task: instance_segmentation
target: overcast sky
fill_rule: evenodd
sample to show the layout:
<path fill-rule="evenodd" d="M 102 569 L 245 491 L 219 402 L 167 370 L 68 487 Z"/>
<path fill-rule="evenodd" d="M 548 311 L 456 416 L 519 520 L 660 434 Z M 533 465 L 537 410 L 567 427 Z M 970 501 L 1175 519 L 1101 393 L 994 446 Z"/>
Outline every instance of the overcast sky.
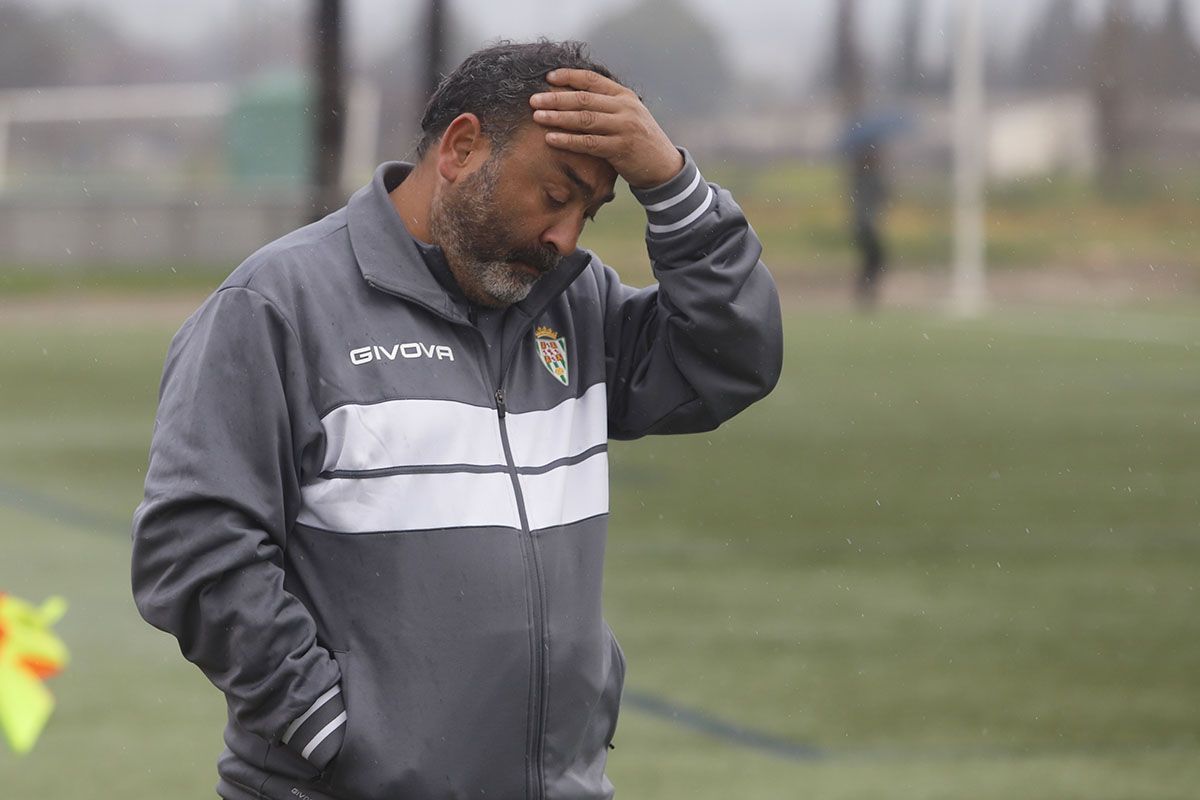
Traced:
<path fill-rule="evenodd" d="M 728 60 L 744 75 L 785 85 L 806 79 L 827 50 L 837 0 L 683 0 L 714 25 L 725 40 Z M 141 39 L 183 47 L 200 33 L 234 24 L 252 5 L 281 8 L 294 5 L 299 0 L 209 0 L 184 4 L 159 0 L 36 0 L 37 7 L 62 9 L 85 7 L 105 14 Z M 631 4 L 630 0 L 446 0 L 479 38 L 524 38 L 542 34 L 562 38 L 580 35 L 596 22 Z M 426 0 L 345 0 L 354 50 L 375 53 L 388 46 L 388 38 L 417 20 Z M 1009 48 L 1045 8 L 1047 0 L 986 0 L 990 46 Z M 859 0 L 864 41 L 872 52 L 891 52 L 902 0 Z M 927 0 L 927 30 L 924 45 L 931 58 L 945 47 L 944 27 L 949 8 L 959 0 Z M 1134 0 L 1134 5 L 1148 17 L 1160 12 L 1167 0 Z M 1103 4 L 1103 0 L 1078 0 L 1082 12 L 1094 18 Z M 1193 25 L 1200 25 L 1200 0 L 1189 0 Z"/>

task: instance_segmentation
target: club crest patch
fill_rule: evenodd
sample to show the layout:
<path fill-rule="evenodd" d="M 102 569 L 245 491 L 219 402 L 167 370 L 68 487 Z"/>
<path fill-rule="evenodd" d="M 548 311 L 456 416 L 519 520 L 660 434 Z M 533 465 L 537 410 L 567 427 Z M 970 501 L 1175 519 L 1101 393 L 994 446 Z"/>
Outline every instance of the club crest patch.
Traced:
<path fill-rule="evenodd" d="M 565 386 L 569 384 L 566 339 L 560 337 L 555 330 L 545 326 L 539 326 L 535 331 L 534 341 L 539 359 L 550 373 Z"/>

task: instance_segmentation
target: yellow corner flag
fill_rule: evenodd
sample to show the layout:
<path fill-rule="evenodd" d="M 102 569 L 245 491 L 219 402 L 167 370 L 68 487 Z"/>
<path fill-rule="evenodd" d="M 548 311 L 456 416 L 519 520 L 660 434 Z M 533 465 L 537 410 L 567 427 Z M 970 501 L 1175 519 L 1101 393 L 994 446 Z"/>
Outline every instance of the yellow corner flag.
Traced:
<path fill-rule="evenodd" d="M 22 755 L 32 749 L 54 708 L 54 698 L 43 684 L 44 679 L 59 672 L 68 660 L 66 645 L 49 629 L 65 614 L 67 603 L 62 597 L 50 597 L 39 607 L 0 592 L 0 728 L 12 749 Z"/>

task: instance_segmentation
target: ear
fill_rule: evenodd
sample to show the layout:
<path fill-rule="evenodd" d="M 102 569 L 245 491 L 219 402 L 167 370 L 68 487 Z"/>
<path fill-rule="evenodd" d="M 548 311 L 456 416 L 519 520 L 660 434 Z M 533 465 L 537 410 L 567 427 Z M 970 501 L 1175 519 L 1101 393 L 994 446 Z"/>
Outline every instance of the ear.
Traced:
<path fill-rule="evenodd" d="M 447 181 L 454 182 L 462 175 L 473 171 L 476 166 L 486 161 L 490 150 L 478 119 L 473 113 L 463 113 L 454 119 L 447 127 L 440 140 L 436 155 L 438 174 Z"/>

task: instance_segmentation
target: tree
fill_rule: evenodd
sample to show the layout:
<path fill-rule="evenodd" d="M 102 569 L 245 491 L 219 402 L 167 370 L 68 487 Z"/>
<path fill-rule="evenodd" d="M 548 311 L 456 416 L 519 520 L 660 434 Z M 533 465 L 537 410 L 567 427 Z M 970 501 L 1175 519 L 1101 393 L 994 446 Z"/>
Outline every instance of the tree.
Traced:
<path fill-rule="evenodd" d="M 66 42 L 55 36 L 48 22 L 31 10 L 18 5 L 0 5 L 0 88 L 11 88 L 31 86 L 54 85 L 61 82 L 65 73 Z"/>
<path fill-rule="evenodd" d="M 426 17 L 424 46 L 425 68 L 424 90 L 426 99 L 431 98 L 438 87 L 445 72 L 446 28 L 445 8 L 443 0 L 430 0 Z"/>
<path fill-rule="evenodd" d="M 921 33 L 925 9 L 923 0 L 906 0 L 901 16 L 899 42 L 896 53 L 892 77 L 893 86 L 898 92 L 910 94 L 918 92 L 925 87 L 921 67 Z"/>
<path fill-rule="evenodd" d="M 1133 24 L 1129 14 L 1128 0 L 1109 0 L 1095 43 L 1093 59 L 1093 93 L 1096 110 L 1097 137 L 1099 146 L 1101 180 L 1111 186 L 1118 180 L 1124 165 L 1127 147 L 1126 107 L 1130 74 L 1130 42 Z"/>
<path fill-rule="evenodd" d="M 1039 22 L 1034 28 L 1021 54 L 1017 72 L 1017 82 L 1021 87 L 1041 90 L 1079 88 L 1087 85 L 1088 37 L 1079 20 L 1076 0 L 1052 0 Z"/>
<path fill-rule="evenodd" d="M 316 0 L 313 16 L 312 40 L 313 44 L 313 70 L 315 90 L 312 184 L 310 217 L 315 221 L 342 205 L 343 198 L 340 183 L 344 139 L 345 95 L 343 79 L 342 38 L 342 0 Z"/>
<path fill-rule="evenodd" d="M 159 76 L 170 71 L 167 57 L 146 47 L 130 43 L 98 12 L 79 8 L 53 15 L 21 5 L 0 3 L 0 89 L 68 85 L 91 85 L 162 80 Z"/>
<path fill-rule="evenodd" d="M 847 121 L 855 119 L 860 115 L 865 97 L 865 72 L 862 53 L 858 43 L 857 30 L 857 0 L 841 0 L 838 5 L 838 11 L 836 20 L 833 56 L 833 83 L 838 94 L 844 116 Z"/>
<path fill-rule="evenodd" d="M 588 32 L 585 38 L 590 42 L 598 59 L 609 65 L 623 81 L 631 82 L 652 108 L 663 116 L 699 115 L 715 111 L 728 82 L 730 71 L 723 56 L 717 37 L 708 25 L 680 0 L 643 0 L 638 4 L 607 19 Z"/>
<path fill-rule="evenodd" d="M 1181 0 L 1170 0 L 1156 35 L 1152 52 L 1156 54 L 1153 82 L 1156 89 L 1165 94 L 1194 96 L 1200 92 L 1200 51 L 1193 36 L 1186 4 Z"/>
<path fill-rule="evenodd" d="M 363 73 L 380 88 L 379 148 L 392 159 L 411 155 L 423 110 L 429 98 L 434 68 L 439 79 L 476 48 L 484 37 L 473 30 L 456 10 L 455 5 L 445 0 L 440 1 L 441 46 L 436 48 L 430 46 L 431 7 L 434 0 L 423 6 L 424 13 L 414 13 L 411 17 L 401 19 L 389 37 L 391 46 L 363 65 Z M 429 54 L 436 51 L 438 55 L 436 68 L 429 63 Z"/>

